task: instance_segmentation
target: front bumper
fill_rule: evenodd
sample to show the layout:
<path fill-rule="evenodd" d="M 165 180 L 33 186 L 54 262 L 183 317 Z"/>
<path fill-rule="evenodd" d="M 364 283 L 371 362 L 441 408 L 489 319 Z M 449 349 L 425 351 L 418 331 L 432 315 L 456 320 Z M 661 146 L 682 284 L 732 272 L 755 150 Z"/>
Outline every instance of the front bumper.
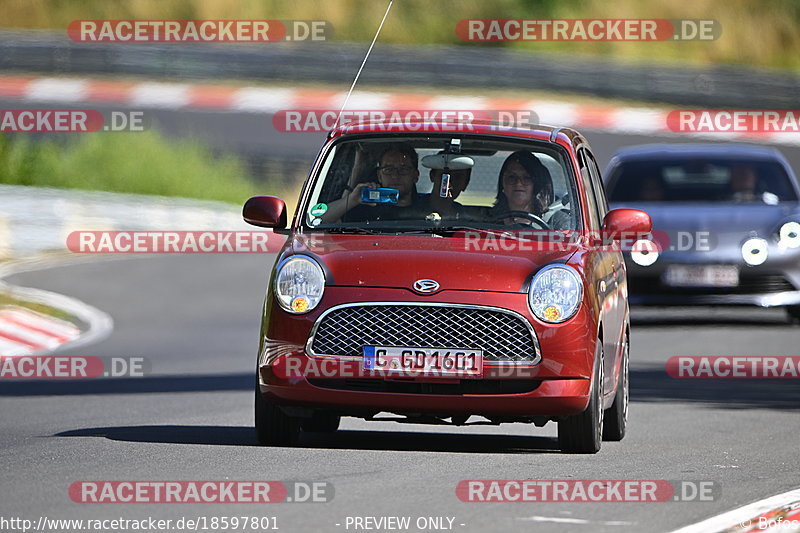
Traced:
<path fill-rule="evenodd" d="M 543 380 L 532 392 L 519 394 L 441 394 L 372 392 L 330 389 L 311 384 L 308 379 L 277 380 L 269 367 L 260 367 L 261 382 L 260 389 L 265 397 L 278 404 L 312 408 L 323 408 L 357 416 L 368 415 L 383 411 L 407 415 L 421 413 L 445 417 L 459 414 L 474 415 L 486 415 L 490 417 L 543 415 L 550 416 L 577 414 L 585 410 L 589 402 L 590 380 L 582 378 L 555 380 Z"/>
<path fill-rule="evenodd" d="M 738 295 L 732 294 L 632 294 L 628 298 L 631 305 L 674 306 L 694 306 L 717 305 L 773 307 L 796 305 L 800 305 L 800 290 L 782 293 Z"/>
<path fill-rule="evenodd" d="M 800 266 L 796 253 L 790 257 L 770 257 L 765 264 L 757 266 L 748 266 L 732 257 L 707 254 L 672 253 L 663 255 L 653 265 L 646 267 L 635 264 L 627 253 L 625 257 L 627 270 L 629 301 L 631 305 L 689 306 L 694 305 L 732 305 L 770 307 L 800 305 Z M 664 280 L 666 271 L 673 265 L 697 266 L 735 265 L 739 270 L 739 285 L 734 287 L 677 287 L 668 285 Z"/>
<path fill-rule="evenodd" d="M 280 405 L 332 410 L 356 416 L 384 411 L 403 414 L 460 415 L 486 415 L 496 418 L 506 416 L 519 417 L 541 415 L 557 416 L 580 413 L 588 406 L 597 328 L 592 312 L 584 306 L 567 322 L 557 325 L 544 324 L 534 318 L 528 308 L 526 294 L 486 292 L 446 291 L 424 297 L 404 289 L 367 289 L 329 287 L 320 306 L 308 315 L 296 316 L 287 314 L 272 302 L 267 302 L 259 367 L 260 390 L 265 397 Z M 308 338 L 319 316 L 330 308 L 354 302 L 388 302 L 474 305 L 477 301 L 483 306 L 510 310 L 525 318 L 531 325 L 538 341 L 541 358 L 538 363 L 509 365 L 485 363 L 483 378 L 402 377 L 397 379 L 359 374 L 361 362 L 352 358 L 314 357 L 307 352 Z M 319 370 L 311 375 L 287 372 L 286 367 Z"/>

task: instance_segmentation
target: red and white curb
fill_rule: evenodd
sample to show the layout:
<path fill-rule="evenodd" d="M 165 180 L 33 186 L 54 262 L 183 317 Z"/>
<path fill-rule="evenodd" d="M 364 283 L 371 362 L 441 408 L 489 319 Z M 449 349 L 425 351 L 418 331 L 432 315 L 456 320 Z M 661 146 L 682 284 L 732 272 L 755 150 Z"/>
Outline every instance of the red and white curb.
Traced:
<path fill-rule="evenodd" d="M 78 338 L 81 332 L 74 324 L 26 309 L 14 306 L 0 307 L 0 356 L 21 356 L 52 351 L 61 345 Z"/>
<path fill-rule="evenodd" d="M 39 289 L 14 286 L 1 280 L 10 274 L 47 269 L 59 266 L 58 260 L 30 260 L 9 262 L 0 265 L 0 293 L 8 295 L 14 299 L 35 304 L 45 305 L 62 311 L 85 326 L 80 328 L 73 323 L 13 305 L 0 306 L 0 356 L 11 356 L 43 355 L 54 351 L 63 346 L 72 348 L 100 341 L 109 335 L 113 328 L 113 320 L 108 314 L 74 298 L 65 295 Z"/>
<path fill-rule="evenodd" d="M 252 87 L 218 85 L 93 80 L 81 78 L 2 76 L 0 80 L 0 98 L 13 99 L 31 103 L 64 104 L 96 103 L 105 105 L 116 104 L 139 108 L 155 108 L 274 114 L 283 110 L 339 109 L 346 98 L 346 91 L 306 88 Z M 800 145 L 800 132 L 759 134 L 755 133 L 674 133 L 667 128 L 667 116 L 672 109 L 631 107 L 591 104 L 575 104 L 564 101 L 495 97 L 474 97 L 412 93 L 391 93 L 357 90 L 348 103 L 348 109 L 369 110 L 403 109 L 426 110 L 529 110 L 536 113 L 540 123 L 584 129 L 628 134 L 653 135 L 728 141 L 735 140 L 773 144 Z"/>
<path fill-rule="evenodd" d="M 764 532 L 768 533 L 783 532 L 800 532 L 800 489 L 795 489 L 742 507 L 674 531 L 671 533 L 747 533 Z"/>

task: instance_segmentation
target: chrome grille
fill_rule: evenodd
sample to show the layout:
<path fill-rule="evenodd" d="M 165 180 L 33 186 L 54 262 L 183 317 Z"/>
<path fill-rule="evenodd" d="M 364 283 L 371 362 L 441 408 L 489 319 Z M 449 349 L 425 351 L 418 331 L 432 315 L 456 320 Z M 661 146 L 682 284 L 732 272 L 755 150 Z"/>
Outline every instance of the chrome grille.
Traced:
<path fill-rule="evenodd" d="M 420 304 L 371 303 L 367 304 L 349 304 L 333 308 L 322 315 L 315 325 L 310 344 L 309 350 L 312 355 L 362 358 L 364 346 L 392 346 L 462 348 L 482 349 L 485 361 L 505 363 L 537 363 L 539 359 L 538 342 L 530 325 L 521 315 L 502 309 L 452 304 Z"/>

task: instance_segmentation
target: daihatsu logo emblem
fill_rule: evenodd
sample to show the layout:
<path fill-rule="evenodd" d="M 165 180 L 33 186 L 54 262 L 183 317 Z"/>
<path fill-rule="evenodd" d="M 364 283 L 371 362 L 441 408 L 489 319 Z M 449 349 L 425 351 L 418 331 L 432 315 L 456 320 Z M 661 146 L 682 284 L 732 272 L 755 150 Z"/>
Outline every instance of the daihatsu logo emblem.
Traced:
<path fill-rule="evenodd" d="M 421 279 L 414 282 L 413 287 L 415 291 L 422 293 L 431 293 L 437 291 L 440 287 L 439 283 L 433 280 L 429 279 Z"/>

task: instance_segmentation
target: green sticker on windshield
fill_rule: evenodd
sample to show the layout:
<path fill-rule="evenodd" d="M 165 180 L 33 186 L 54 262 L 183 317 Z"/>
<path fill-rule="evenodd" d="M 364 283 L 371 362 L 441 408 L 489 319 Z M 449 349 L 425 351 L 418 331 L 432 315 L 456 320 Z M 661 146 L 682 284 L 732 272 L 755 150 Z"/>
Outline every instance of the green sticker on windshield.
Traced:
<path fill-rule="evenodd" d="M 315 217 L 320 216 L 326 213 L 328 209 L 328 206 L 324 203 L 320 203 L 313 206 L 310 211 L 310 214 Z"/>

